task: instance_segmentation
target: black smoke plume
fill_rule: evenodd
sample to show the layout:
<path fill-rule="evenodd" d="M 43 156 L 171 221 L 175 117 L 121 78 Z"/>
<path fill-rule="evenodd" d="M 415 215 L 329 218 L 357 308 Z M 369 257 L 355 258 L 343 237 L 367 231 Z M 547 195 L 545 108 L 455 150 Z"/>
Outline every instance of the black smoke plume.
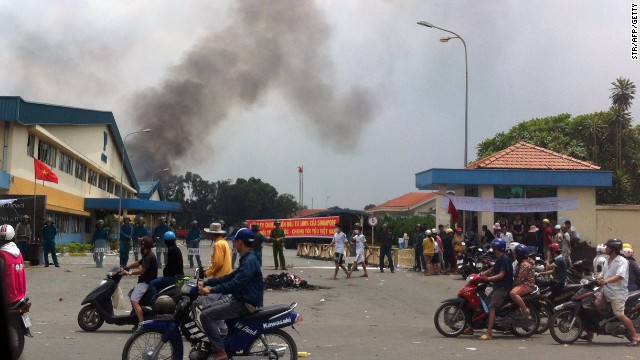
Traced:
<path fill-rule="evenodd" d="M 373 118 L 376 107 L 376 100 L 372 90 L 357 86 L 344 90 L 339 90 L 333 80 L 333 65 L 327 53 L 331 31 L 320 10 L 310 1 L 282 1 L 244 0 L 234 4 L 229 25 L 221 31 L 209 34 L 199 41 L 168 74 L 158 87 L 140 92 L 134 98 L 132 105 L 135 129 L 152 128 L 152 133 L 126 145 L 139 178 L 148 178 L 152 172 L 165 167 L 180 168 L 179 162 L 186 159 L 199 160 L 210 158 L 210 149 L 203 151 L 202 142 L 211 132 L 218 131 L 232 110 L 246 109 L 258 103 L 271 91 L 280 91 L 292 106 L 301 111 L 300 120 L 308 122 L 312 127 L 310 132 L 332 145 L 335 152 L 348 151 L 354 144 L 364 125 Z"/>

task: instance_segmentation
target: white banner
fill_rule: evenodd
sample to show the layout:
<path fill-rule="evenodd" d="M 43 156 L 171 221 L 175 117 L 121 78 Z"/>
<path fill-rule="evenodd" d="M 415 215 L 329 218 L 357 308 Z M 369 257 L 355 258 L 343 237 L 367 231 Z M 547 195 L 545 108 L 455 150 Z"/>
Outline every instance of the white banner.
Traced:
<path fill-rule="evenodd" d="M 450 198 L 457 210 L 461 210 L 487 212 L 527 213 L 573 210 L 578 208 L 578 202 L 577 198 L 563 198 L 559 197 L 541 198 L 521 198 L 509 199 L 485 198 L 458 196 L 443 197 L 441 208 L 448 209 Z"/>

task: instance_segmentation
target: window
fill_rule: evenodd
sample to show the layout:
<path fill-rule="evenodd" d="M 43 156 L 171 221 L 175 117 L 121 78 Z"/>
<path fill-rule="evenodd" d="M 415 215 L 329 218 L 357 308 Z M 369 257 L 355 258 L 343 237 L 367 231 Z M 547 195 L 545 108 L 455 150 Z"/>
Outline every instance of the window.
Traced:
<path fill-rule="evenodd" d="M 113 179 L 109 178 L 107 184 L 107 191 L 112 194 L 114 194 L 114 183 Z"/>
<path fill-rule="evenodd" d="M 96 186 L 97 186 L 97 179 L 98 177 L 96 172 L 90 169 L 88 172 L 88 181 L 91 185 Z"/>
<path fill-rule="evenodd" d="M 75 169 L 75 177 L 84 181 L 86 181 L 86 172 L 87 170 L 86 165 L 83 164 L 77 161 L 76 160 Z"/>
<path fill-rule="evenodd" d="M 34 156 L 35 142 L 35 135 L 29 134 L 28 134 L 27 153 L 28 156 L 32 157 Z"/>
<path fill-rule="evenodd" d="M 82 231 L 81 223 L 81 219 L 75 216 L 72 216 L 70 220 L 70 232 L 73 233 L 81 233 Z"/>
<path fill-rule="evenodd" d="M 57 149 L 54 147 L 41 140 L 40 139 L 38 147 L 38 159 L 42 161 L 51 167 L 55 167 L 57 154 Z"/>
<path fill-rule="evenodd" d="M 57 215 L 56 218 L 56 228 L 59 234 L 60 233 L 67 233 L 69 229 L 69 216 L 67 215 Z"/>
<path fill-rule="evenodd" d="M 98 188 L 105 190 L 107 189 L 107 184 L 108 180 L 107 177 L 101 174 L 100 174 L 98 178 Z"/>
<path fill-rule="evenodd" d="M 67 155 L 61 152 L 59 168 L 66 173 L 71 174 L 73 174 L 73 159 Z"/>

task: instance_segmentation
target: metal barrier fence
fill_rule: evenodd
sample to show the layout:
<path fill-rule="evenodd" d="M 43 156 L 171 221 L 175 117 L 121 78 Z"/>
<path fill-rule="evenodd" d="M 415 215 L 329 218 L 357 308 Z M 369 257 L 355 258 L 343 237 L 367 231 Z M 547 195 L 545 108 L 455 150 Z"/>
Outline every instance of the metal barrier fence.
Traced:
<path fill-rule="evenodd" d="M 330 261 L 334 261 L 334 253 L 335 247 L 328 247 L 324 244 L 300 243 L 297 246 L 297 256 L 305 258 Z M 392 248 L 392 256 L 395 266 L 411 268 L 414 266 L 415 258 L 413 249 L 402 249 Z M 371 266 L 377 267 L 379 264 L 380 247 L 375 246 L 371 246 L 365 249 L 365 261 Z M 345 255 L 347 258 L 347 263 L 355 261 L 348 247 L 345 250 Z"/>

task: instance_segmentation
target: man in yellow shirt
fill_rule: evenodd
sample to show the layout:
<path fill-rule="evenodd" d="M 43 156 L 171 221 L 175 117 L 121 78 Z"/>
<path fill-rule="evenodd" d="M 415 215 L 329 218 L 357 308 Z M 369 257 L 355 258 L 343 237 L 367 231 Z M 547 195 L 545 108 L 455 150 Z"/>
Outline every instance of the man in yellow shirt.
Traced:
<path fill-rule="evenodd" d="M 209 228 L 203 229 L 207 233 L 213 234 L 214 238 L 213 245 L 212 243 L 213 251 L 211 257 L 211 264 L 205 271 L 205 275 L 207 278 L 224 276 L 232 272 L 231 257 L 231 251 L 227 242 L 223 235 L 227 233 L 222 228 L 221 223 L 211 223 Z"/>

